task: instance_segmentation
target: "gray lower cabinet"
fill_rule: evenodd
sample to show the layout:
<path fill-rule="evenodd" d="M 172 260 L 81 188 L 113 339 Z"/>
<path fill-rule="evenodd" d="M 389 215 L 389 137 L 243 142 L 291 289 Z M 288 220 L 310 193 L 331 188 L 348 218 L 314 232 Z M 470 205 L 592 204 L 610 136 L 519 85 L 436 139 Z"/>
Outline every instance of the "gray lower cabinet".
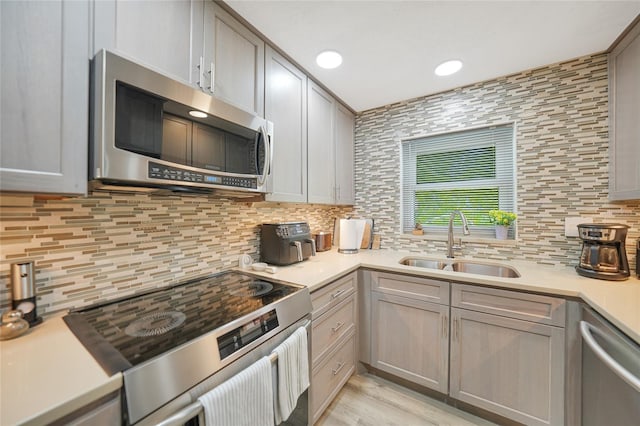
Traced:
<path fill-rule="evenodd" d="M 53 1 L 41 2 L 19 1 L 1 1 L 0 6 L 0 62 L 2 70 L 0 74 L 1 109 L 0 120 L 0 191 L 85 195 L 87 186 L 87 150 L 89 90 L 89 3 L 76 1 Z"/>
<path fill-rule="evenodd" d="M 118 425 L 122 423 L 121 396 L 119 390 L 87 405 L 51 423 L 53 425 L 78 426 L 109 425 Z"/>
<path fill-rule="evenodd" d="M 378 272 L 371 272 L 372 293 L 371 298 L 371 364 L 376 368 L 424 386 L 444 393 L 448 392 L 449 335 L 449 310 L 448 301 L 449 283 L 437 280 Z"/>
<path fill-rule="evenodd" d="M 446 394 L 448 387 L 448 306 L 401 297 L 372 292 L 373 334 L 371 339 L 372 351 L 372 365 L 379 369 Z"/>
<path fill-rule="evenodd" d="M 563 299 L 467 285 L 452 284 L 450 375 L 450 396 L 513 420 L 529 425 L 559 425 L 564 423 L 564 377 L 565 305 Z"/>
<path fill-rule="evenodd" d="M 610 119 L 609 136 L 610 140 L 609 159 L 609 200 L 625 200 L 640 199 L 640 119 L 640 54 L 640 20 L 636 24 L 611 52 L 609 56 L 609 111 Z"/>
<path fill-rule="evenodd" d="M 267 45 L 266 51 L 265 74 L 265 118 L 274 123 L 273 167 L 267 183 L 269 192 L 265 198 L 269 201 L 298 202 L 307 203 L 307 76 L 274 50 Z"/>
<path fill-rule="evenodd" d="M 361 327 L 360 360 L 379 370 L 448 395 L 456 399 L 517 422 L 529 425 L 562 425 L 565 419 L 565 326 L 567 319 L 567 302 L 563 299 L 546 296 L 384 272 L 363 271 L 362 286 L 371 296 L 361 298 L 363 310 L 359 320 L 371 323 Z"/>
<path fill-rule="evenodd" d="M 357 279 L 357 274 L 353 272 L 312 293 L 311 295 L 313 310 L 312 314 L 311 349 L 311 372 L 310 409 L 312 422 L 316 422 L 350 377 L 355 372 L 356 350 L 356 321 L 357 303 L 356 299 Z"/>

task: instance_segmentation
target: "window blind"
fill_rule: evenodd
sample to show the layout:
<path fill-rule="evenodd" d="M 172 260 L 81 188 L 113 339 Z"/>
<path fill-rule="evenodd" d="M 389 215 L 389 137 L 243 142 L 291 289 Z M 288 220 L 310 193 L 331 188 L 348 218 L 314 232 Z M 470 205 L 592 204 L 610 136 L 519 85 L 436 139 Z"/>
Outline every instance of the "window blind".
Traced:
<path fill-rule="evenodd" d="M 436 135 L 404 141 L 402 145 L 402 207 L 401 220 L 403 232 L 410 232 L 418 222 L 427 233 L 441 233 L 447 230 L 450 213 L 454 210 L 461 210 L 469 221 L 471 233 L 475 235 L 493 237 L 494 225 L 489 222 L 488 211 L 496 209 L 515 212 L 515 182 L 514 131 L 513 124 L 502 125 Z M 509 231 L 510 238 L 514 237 L 514 225 Z"/>

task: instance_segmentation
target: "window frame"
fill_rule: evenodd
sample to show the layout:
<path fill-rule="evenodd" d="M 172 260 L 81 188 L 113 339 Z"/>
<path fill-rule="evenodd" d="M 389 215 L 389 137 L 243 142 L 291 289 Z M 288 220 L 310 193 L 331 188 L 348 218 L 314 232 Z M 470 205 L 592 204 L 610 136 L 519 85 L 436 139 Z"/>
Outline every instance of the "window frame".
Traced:
<path fill-rule="evenodd" d="M 400 140 L 400 234 L 410 234 L 416 222 L 415 217 L 416 193 L 422 190 L 441 190 L 498 188 L 498 201 L 500 209 L 517 212 L 517 199 L 516 122 L 503 122 L 493 124 L 415 136 Z M 420 155 L 482 148 L 489 146 L 496 146 L 496 177 L 492 179 L 484 179 L 424 184 L 417 184 L 417 160 Z M 496 129 L 511 126 L 510 141 L 499 143 L 478 140 L 450 146 L 431 149 L 424 147 L 415 149 L 415 144 L 420 141 L 441 136 L 459 134 L 463 135 L 475 131 Z M 482 238 L 495 238 L 494 226 L 481 226 L 470 224 L 471 235 Z M 448 228 L 447 226 L 421 224 L 426 235 L 446 235 Z M 517 221 L 509 230 L 508 239 L 515 239 L 517 235 Z M 405 160 L 405 150 L 413 142 L 410 165 Z M 506 184 L 512 186 L 511 191 L 500 191 Z M 405 176 L 413 176 L 413 182 L 405 183 Z M 456 218 L 455 225 L 460 224 L 460 220 Z M 407 201 L 407 194 L 411 195 Z M 408 210 L 408 215 L 404 214 Z"/>

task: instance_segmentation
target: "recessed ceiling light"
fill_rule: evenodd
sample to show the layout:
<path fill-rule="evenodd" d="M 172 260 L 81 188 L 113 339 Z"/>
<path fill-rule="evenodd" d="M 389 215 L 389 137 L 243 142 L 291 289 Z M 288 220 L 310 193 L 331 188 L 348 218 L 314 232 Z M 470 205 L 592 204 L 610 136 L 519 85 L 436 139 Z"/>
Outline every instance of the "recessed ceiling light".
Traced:
<path fill-rule="evenodd" d="M 193 111 L 189 111 L 189 115 L 199 118 L 206 118 L 207 116 L 207 114 L 203 112 L 195 110 L 191 110 Z"/>
<path fill-rule="evenodd" d="M 462 62 L 458 60 L 451 60 L 443 63 L 437 66 L 435 70 L 435 74 L 439 76 L 447 76 L 455 73 L 459 71 L 462 67 Z"/>
<path fill-rule="evenodd" d="M 327 69 L 332 69 L 337 67 L 341 65 L 342 61 L 342 57 L 339 53 L 335 51 L 328 50 L 324 51 L 317 55 L 316 60 L 317 64 L 321 67 Z"/>

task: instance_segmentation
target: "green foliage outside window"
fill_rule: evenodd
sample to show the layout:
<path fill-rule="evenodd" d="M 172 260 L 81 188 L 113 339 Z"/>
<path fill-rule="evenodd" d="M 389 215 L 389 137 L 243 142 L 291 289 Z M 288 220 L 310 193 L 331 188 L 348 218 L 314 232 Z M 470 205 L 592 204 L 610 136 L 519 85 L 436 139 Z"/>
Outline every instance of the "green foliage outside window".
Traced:
<path fill-rule="evenodd" d="M 454 209 L 462 210 L 469 222 L 475 226 L 491 226 L 488 215 L 486 211 L 499 208 L 499 189 L 495 188 L 489 188 L 426 190 L 419 190 L 415 192 L 414 216 L 417 222 L 427 226 L 448 226 L 449 216 Z M 451 182 L 471 182 L 484 179 L 496 179 L 496 150 L 495 146 L 417 155 L 416 172 L 416 184 L 435 184 Z"/>
<path fill-rule="evenodd" d="M 496 148 L 494 146 L 480 148 L 463 150 L 424 154 L 417 156 L 416 173 L 416 184 L 428 184 L 452 182 L 470 181 L 482 179 L 494 179 L 496 176 Z"/>
<path fill-rule="evenodd" d="M 498 188 L 484 188 L 479 189 L 434 190 L 430 191 L 417 191 L 415 195 L 416 199 L 414 214 L 417 222 L 427 226 L 447 226 L 451 212 L 457 209 L 463 211 L 468 221 L 475 226 L 491 226 L 490 218 L 487 214 L 487 210 L 499 209 L 499 193 Z"/>

